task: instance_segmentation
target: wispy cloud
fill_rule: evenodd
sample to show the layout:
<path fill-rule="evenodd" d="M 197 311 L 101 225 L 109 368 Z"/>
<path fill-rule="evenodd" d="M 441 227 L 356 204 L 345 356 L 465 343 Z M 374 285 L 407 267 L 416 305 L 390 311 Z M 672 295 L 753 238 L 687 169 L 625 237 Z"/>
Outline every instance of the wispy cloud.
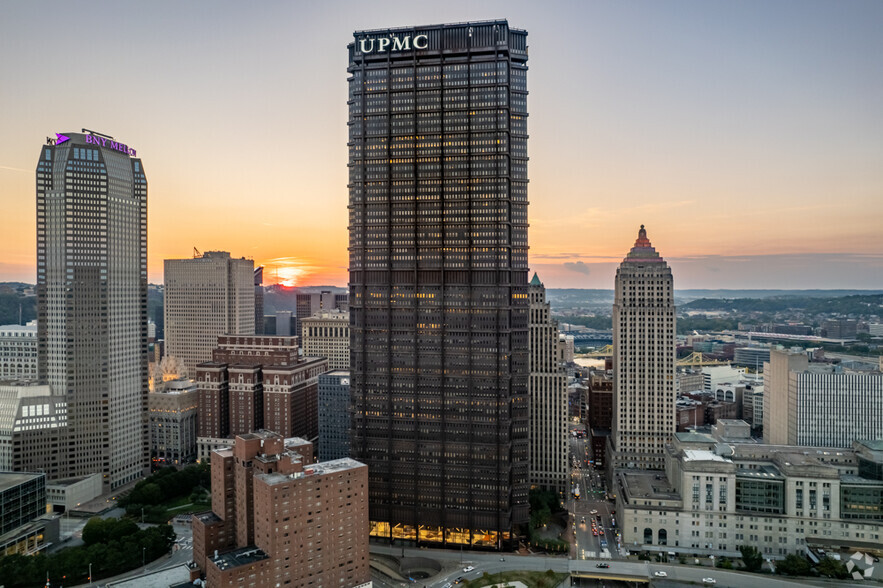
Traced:
<path fill-rule="evenodd" d="M 35 171 L 33 170 L 29 170 L 18 168 L 2 165 L 0 165 L 0 169 L 4 170 L 20 172 L 25 173 L 32 173 Z"/>

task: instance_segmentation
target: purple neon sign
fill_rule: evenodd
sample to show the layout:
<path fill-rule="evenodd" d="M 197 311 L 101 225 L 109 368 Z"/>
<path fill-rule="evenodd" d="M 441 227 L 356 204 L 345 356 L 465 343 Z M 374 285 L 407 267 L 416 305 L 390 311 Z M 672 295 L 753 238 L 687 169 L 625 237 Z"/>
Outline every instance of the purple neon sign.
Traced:
<path fill-rule="evenodd" d="M 87 134 L 84 141 L 88 144 L 95 144 L 107 148 L 113 149 L 133 157 L 136 156 L 136 150 L 131 148 L 124 144 L 101 136 Z"/>

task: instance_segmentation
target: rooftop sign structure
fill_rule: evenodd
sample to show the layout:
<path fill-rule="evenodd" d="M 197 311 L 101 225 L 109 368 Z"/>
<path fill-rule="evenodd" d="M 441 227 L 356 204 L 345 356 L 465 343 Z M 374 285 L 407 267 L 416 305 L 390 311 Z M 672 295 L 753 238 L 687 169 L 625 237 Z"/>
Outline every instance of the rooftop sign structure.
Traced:
<path fill-rule="evenodd" d="M 115 150 L 132 157 L 136 157 L 136 150 L 123 143 L 115 140 L 111 137 L 92 132 L 84 134 L 86 144 L 94 144 L 106 148 Z M 51 137 L 47 138 L 47 144 L 59 145 L 71 140 L 69 136 L 59 133 L 55 133 L 56 139 L 52 141 Z"/>

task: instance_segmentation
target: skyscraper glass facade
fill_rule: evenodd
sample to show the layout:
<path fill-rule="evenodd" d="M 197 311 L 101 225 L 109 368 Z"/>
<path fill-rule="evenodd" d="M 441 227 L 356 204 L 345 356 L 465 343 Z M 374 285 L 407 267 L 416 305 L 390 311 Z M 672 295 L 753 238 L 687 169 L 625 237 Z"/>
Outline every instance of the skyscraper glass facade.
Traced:
<path fill-rule="evenodd" d="M 498 547 L 509 539 L 514 525 L 527 522 L 528 463 L 527 114 L 527 33 L 502 20 L 356 32 L 349 48 L 349 189 L 351 360 L 353 416 L 352 454 L 369 466 L 371 535 L 408 541 Z"/>
<path fill-rule="evenodd" d="M 40 381 L 51 386 L 52 394 L 66 397 L 69 441 L 64 447 L 47 447 L 66 467 L 63 475 L 76 476 L 102 472 L 106 489 L 115 489 L 141 476 L 148 464 L 147 407 L 148 380 L 147 329 L 147 184 L 141 162 L 127 147 L 109 137 L 85 132 L 59 135 L 59 142 L 43 146 L 36 172 L 37 230 L 38 371 Z"/>

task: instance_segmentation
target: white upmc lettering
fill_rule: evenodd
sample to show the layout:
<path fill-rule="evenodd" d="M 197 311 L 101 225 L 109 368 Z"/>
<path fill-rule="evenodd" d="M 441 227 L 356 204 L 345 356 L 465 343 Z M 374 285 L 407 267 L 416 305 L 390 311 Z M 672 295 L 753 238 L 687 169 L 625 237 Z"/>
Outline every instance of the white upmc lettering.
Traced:
<path fill-rule="evenodd" d="M 375 41 L 377 41 L 377 52 L 386 52 L 389 47 L 391 51 L 401 51 L 413 49 L 428 49 L 428 36 L 424 34 L 414 37 L 412 46 L 410 36 L 381 38 L 364 38 L 359 41 L 359 48 L 362 53 L 372 53 L 375 49 Z"/>

